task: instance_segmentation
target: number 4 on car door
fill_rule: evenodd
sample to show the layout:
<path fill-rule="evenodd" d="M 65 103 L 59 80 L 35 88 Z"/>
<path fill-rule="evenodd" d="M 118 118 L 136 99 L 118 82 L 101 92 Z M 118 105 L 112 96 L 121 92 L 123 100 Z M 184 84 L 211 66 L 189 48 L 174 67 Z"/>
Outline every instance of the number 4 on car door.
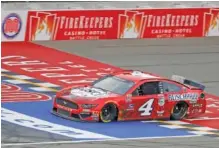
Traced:
<path fill-rule="evenodd" d="M 147 101 L 137 110 L 140 112 L 141 112 L 141 116 L 150 116 L 152 112 L 153 108 L 152 106 L 153 106 L 154 99 L 151 99 Z"/>
<path fill-rule="evenodd" d="M 141 83 L 133 93 L 132 95 L 133 95 L 135 102 L 136 106 L 137 106 L 136 110 L 138 113 L 138 117 L 141 119 L 148 119 L 152 118 L 153 114 L 156 113 L 155 107 L 154 109 L 155 103 L 157 103 L 156 99 L 158 98 L 158 94 L 160 93 L 159 84 L 159 82 L 157 81 L 153 81 L 151 82 L 145 82 Z"/>

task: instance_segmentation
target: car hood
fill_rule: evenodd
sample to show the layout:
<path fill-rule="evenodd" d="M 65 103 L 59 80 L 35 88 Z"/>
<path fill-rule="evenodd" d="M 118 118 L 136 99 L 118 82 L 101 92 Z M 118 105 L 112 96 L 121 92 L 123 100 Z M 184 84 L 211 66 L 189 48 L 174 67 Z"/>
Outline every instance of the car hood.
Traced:
<path fill-rule="evenodd" d="M 115 94 L 111 92 L 98 88 L 97 88 L 90 86 L 84 86 L 86 87 L 82 87 L 72 88 L 68 94 L 63 94 L 61 97 L 69 100 L 80 101 L 86 100 L 87 102 L 88 100 L 92 101 L 100 99 L 112 97 L 116 97 L 120 95 L 116 94 Z"/>

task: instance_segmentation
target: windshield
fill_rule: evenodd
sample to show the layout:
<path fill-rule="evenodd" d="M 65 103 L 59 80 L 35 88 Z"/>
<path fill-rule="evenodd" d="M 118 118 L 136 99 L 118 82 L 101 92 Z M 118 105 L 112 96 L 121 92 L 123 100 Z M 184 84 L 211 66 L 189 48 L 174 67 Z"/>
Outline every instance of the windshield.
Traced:
<path fill-rule="evenodd" d="M 123 95 L 124 94 L 134 85 L 134 82 L 128 80 L 122 79 L 118 77 L 110 75 L 103 77 L 96 81 L 92 84 L 94 88 L 95 87 L 100 88 L 114 93 Z"/>

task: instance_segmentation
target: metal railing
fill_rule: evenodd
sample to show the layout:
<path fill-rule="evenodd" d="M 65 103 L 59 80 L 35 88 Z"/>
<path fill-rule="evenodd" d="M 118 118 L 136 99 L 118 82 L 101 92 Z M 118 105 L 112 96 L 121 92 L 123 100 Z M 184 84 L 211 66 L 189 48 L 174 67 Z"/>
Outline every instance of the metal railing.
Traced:
<path fill-rule="evenodd" d="M 164 2 L 153 1 L 149 2 L 145 1 L 141 2 L 134 1 L 130 2 L 13 2 L 7 1 L 9 2 L 2 2 L 2 10 L 37 10 L 66 9 L 74 9 L 72 10 L 79 9 L 111 9 L 130 8 L 175 8 L 194 7 L 219 7 L 219 2 L 206 2 L 208 1 L 202 2 L 191 2 L 193 1 L 184 2 L 186 1 Z"/>

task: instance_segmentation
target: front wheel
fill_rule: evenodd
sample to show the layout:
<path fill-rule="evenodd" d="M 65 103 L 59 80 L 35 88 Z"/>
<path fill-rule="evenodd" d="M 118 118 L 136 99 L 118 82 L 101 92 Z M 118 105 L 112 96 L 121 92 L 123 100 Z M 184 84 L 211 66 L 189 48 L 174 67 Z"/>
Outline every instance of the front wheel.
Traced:
<path fill-rule="evenodd" d="M 117 107 L 113 104 L 105 104 L 107 105 L 103 105 L 105 106 L 101 109 L 100 116 L 101 121 L 106 123 L 109 122 L 116 120 L 117 114 L 118 110 L 117 112 Z"/>
<path fill-rule="evenodd" d="M 183 119 L 186 115 L 188 110 L 188 106 L 187 103 L 183 102 L 178 102 L 174 107 L 172 110 L 171 116 L 170 119 L 173 120 L 179 120 Z"/>

